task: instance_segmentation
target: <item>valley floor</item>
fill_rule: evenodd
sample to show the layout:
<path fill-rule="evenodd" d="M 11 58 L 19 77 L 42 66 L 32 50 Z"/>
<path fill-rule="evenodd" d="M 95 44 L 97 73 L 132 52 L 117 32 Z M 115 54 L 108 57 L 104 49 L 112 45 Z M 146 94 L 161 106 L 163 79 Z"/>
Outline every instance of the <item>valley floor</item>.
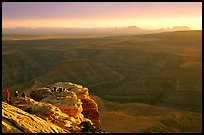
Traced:
<path fill-rule="evenodd" d="M 99 107 L 101 126 L 104 130 L 113 133 L 168 133 L 193 133 L 202 132 L 202 114 L 193 112 L 177 110 L 178 109 L 171 109 L 166 107 L 162 107 L 145 104 L 139 103 L 124 103 L 122 104 L 104 100 L 96 96 L 91 96 L 97 103 Z"/>

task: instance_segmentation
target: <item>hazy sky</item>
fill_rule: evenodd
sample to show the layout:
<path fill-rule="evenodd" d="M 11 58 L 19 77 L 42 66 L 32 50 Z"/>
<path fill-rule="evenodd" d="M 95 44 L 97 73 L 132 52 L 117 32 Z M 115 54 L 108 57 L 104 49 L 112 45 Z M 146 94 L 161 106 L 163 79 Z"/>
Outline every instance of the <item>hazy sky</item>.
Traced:
<path fill-rule="evenodd" d="M 113 27 L 130 26 L 134 25 L 139 27 L 148 28 L 152 28 L 154 29 L 163 27 L 184 26 L 188 26 L 192 29 L 202 29 L 202 2 L 2 2 L 2 28 L 21 27 L 68 27 L 66 28 L 75 27 Z"/>

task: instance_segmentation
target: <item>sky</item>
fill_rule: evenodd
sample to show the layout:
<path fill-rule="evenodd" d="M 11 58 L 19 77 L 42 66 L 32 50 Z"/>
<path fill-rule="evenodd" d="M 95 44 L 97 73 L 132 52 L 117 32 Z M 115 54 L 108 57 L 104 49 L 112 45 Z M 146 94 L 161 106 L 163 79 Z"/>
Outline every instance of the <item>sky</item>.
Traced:
<path fill-rule="evenodd" d="M 156 29 L 164 27 L 164 28 L 176 26 L 187 26 L 193 29 L 202 29 L 202 2 L 2 2 L 2 28 L 29 27 L 33 28 L 42 27 L 55 27 L 78 28 L 85 28 L 108 27 L 117 27 L 136 26 L 149 29 Z"/>

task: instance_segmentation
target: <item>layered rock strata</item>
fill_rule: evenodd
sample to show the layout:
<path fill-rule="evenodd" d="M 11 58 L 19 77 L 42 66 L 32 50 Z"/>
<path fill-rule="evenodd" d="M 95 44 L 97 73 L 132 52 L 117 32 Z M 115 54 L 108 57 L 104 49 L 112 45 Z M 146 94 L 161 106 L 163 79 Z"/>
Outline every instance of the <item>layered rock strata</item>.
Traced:
<path fill-rule="evenodd" d="M 96 127 L 96 128 L 100 128 L 100 118 L 99 114 L 98 107 L 94 100 L 89 97 L 89 95 L 88 88 L 81 86 L 83 85 L 74 84 L 70 82 L 59 82 L 54 84 L 51 86 L 51 90 L 54 87 L 58 88 L 56 89 L 62 88 L 64 92 L 70 92 L 68 91 L 75 93 L 77 98 L 82 102 L 82 113 L 84 116 L 84 117 L 89 119 L 93 122 Z M 62 108 L 62 112 L 64 112 L 63 110 Z M 60 108 L 59 105 L 58 107 Z"/>
<path fill-rule="evenodd" d="M 43 119 L 37 116 L 24 111 L 18 108 L 8 104 L 4 102 L 2 102 L 2 132 L 5 133 L 69 133 L 69 131 L 62 128 Z"/>
<path fill-rule="evenodd" d="M 18 97 L 20 98 L 16 98 L 13 104 L 15 106 L 31 114 L 34 114 L 39 117 L 45 120 L 50 123 L 52 123 L 62 128 L 69 130 L 75 131 L 80 130 L 77 126 L 79 123 L 76 119 L 64 113 L 57 107 L 49 103 L 38 102 L 32 99 L 27 97 L 26 98 Z"/>

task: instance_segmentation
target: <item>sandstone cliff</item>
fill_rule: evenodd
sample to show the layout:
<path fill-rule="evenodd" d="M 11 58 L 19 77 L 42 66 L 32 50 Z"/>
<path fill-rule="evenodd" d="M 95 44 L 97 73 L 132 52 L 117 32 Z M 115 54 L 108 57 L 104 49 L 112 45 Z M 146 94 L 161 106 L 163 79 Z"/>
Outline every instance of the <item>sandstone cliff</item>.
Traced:
<path fill-rule="evenodd" d="M 55 87 L 53 86 L 57 87 L 61 87 L 65 88 L 68 91 L 75 93 L 77 97 L 82 103 L 82 109 L 83 107 L 82 113 L 86 119 L 87 118 L 90 119 L 94 124 L 97 128 L 100 128 L 100 118 L 99 114 L 98 107 L 94 100 L 89 97 L 89 95 L 88 88 L 84 87 L 80 85 L 75 84 L 68 82 L 58 82 L 60 83 L 55 83 L 55 84 L 51 86 Z"/>
<path fill-rule="evenodd" d="M 13 100 L 12 106 L 5 103 L 5 113 L 9 115 L 13 111 L 20 110 L 27 114 L 27 115 L 31 115 L 38 118 L 42 120 L 49 125 L 50 124 L 56 126 L 63 131 L 52 131 L 55 132 L 81 132 L 81 128 L 80 123 L 89 121 L 88 122 L 92 124 L 99 129 L 100 127 L 100 120 L 99 116 L 98 107 L 94 100 L 89 97 L 88 89 L 80 85 L 75 84 L 68 82 L 60 82 L 52 85 L 48 88 L 38 88 L 28 93 L 32 98 L 28 97 L 22 98 L 24 97 L 18 97 Z M 48 130 L 42 131 L 26 129 L 21 130 L 21 126 L 24 124 L 19 125 L 18 128 L 14 127 L 6 119 L 2 121 L 3 128 L 2 132 L 38 132 L 43 132 L 53 133 Z M 7 107 L 17 108 L 7 112 Z M 14 114 L 14 117 L 17 117 L 15 120 L 20 121 L 17 116 L 17 114 Z M 53 92 L 53 87 L 57 87 L 56 91 Z M 3 113 L 2 112 L 2 117 L 5 117 Z M 61 91 L 58 91 L 60 87 Z M 23 116 L 25 114 L 22 114 L 22 118 Z M 28 120 L 29 123 L 32 119 L 30 121 Z"/>
<path fill-rule="evenodd" d="M 15 106 L 31 114 L 34 114 L 39 117 L 47 121 L 48 122 L 52 123 L 59 126 L 60 127 L 69 130 L 76 130 L 77 128 L 77 123 L 75 119 L 64 113 L 57 107 L 51 104 L 47 103 L 39 102 L 33 100 L 33 99 L 26 97 L 27 98 L 18 97 L 20 98 L 16 98 L 13 104 Z"/>
<path fill-rule="evenodd" d="M 84 120 L 84 117 L 82 113 L 81 112 L 83 111 L 82 104 L 81 100 L 77 98 L 76 94 L 73 92 L 61 92 L 59 93 L 54 93 L 41 100 L 41 102 L 46 103 L 50 103 L 55 106 L 57 107 L 64 113 L 71 117 L 75 118 L 76 122 L 79 123 Z"/>
<path fill-rule="evenodd" d="M 8 104 L 4 102 L 2 102 L 2 132 L 5 133 L 67 133 L 70 131 L 61 128 L 58 126 L 51 123 L 47 122 L 41 118 L 35 115 L 30 114 L 18 108 Z"/>

